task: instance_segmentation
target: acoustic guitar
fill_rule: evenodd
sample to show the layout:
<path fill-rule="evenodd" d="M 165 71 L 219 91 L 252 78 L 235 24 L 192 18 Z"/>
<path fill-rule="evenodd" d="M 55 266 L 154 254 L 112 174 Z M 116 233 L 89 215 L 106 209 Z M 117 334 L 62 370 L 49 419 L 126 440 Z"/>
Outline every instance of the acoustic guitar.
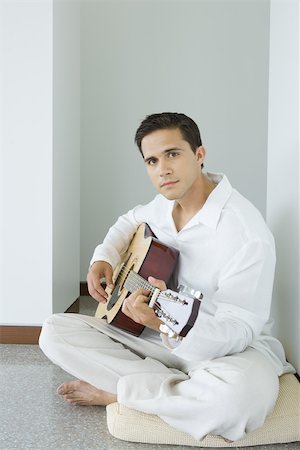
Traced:
<path fill-rule="evenodd" d="M 187 335 L 196 320 L 201 302 L 202 294 L 197 298 L 189 296 L 170 290 L 161 291 L 150 284 L 146 279 L 150 276 L 163 280 L 167 285 L 177 264 L 179 253 L 175 248 L 165 245 L 157 239 L 148 225 L 143 223 L 138 228 L 129 246 L 120 263 L 113 272 L 114 289 L 106 288 L 108 296 L 106 304 L 100 302 L 95 315 L 99 318 L 106 318 L 108 323 L 139 337 L 145 327 L 135 322 L 121 311 L 122 305 L 126 297 L 141 287 L 150 291 L 149 300 L 149 306 L 153 308 L 156 314 L 176 335 L 183 337 Z"/>

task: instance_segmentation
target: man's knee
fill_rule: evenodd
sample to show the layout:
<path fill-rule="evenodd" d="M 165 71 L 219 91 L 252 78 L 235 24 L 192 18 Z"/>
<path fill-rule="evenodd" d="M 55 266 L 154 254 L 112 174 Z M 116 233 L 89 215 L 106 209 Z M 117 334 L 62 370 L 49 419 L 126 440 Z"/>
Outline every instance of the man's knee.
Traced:
<path fill-rule="evenodd" d="M 47 355 L 51 346 L 53 342 L 57 340 L 57 336 L 60 334 L 59 329 L 65 326 L 68 319 L 66 314 L 61 313 L 57 314 L 53 314 L 44 321 L 40 335 L 39 340 L 39 346 L 43 352 Z"/>
<path fill-rule="evenodd" d="M 215 406 L 219 412 L 222 411 L 228 427 L 239 425 L 242 433 L 251 431 L 263 425 L 266 418 L 272 411 L 277 397 L 277 380 L 276 375 L 267 379 L 248 380 L 246 376 L 238 377 L 234 383 L 222 383 L 219 390 L 215 392 Z"/>
<path fill-rule="evenodd" d="M 46 348 L 47 350 L 49 340 L 50 340 L 54 330 L 55 316 L 57 315 L 52 315 L 44 321 L 41 332 L 39 338 L 39 346 L 44 353 L 46 353 Z"/>

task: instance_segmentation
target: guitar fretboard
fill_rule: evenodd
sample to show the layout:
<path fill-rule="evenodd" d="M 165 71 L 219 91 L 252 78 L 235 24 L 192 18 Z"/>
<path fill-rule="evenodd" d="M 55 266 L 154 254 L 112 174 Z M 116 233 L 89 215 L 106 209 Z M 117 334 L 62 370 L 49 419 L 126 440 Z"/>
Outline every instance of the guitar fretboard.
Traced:
<path fill-rule="evenodd" d="M 150 296 L 149 307 L 154 309 L 156 315 L 166 324 L 171 328 L 173 332 L 179 336 L 185 336 L 187 332 L 185 328 L 191 318 L 192 320 L 192 326 L 196 319 L 200 303 L 201 302 L 196 303 L 194 299 L 183 296 L 172 290 L 160 290 L 151 285 L 148 281 L 132 270 L 130 270 L 124 282 L 124 287 L 131 293 L 135 292 L 137 289 L 142 288 L 150 291 Z M 197 305 L 193 313 L 195 303 Z M 189 323 L 189 328 L 191 328 Z"/>
<path fill-rule="evenodd" d="M 153 294 L 156 288 L 154 287 L 146 280 L 138 274 L 131 270 L 128 275 L 124 283 L 124 287 L 130 292 L 134 292 L 138 289 L 141 288 L 146 289 L 151 291 Z"/>

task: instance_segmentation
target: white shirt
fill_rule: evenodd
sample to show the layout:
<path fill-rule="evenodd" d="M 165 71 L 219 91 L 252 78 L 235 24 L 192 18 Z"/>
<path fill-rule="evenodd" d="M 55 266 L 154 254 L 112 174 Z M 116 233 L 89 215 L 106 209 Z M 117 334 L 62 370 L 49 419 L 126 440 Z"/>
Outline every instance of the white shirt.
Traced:
<path fill-rule="evenodd" d="M 173 202 L 159 194 L 147 205 L 139 205 L 118 219 L 115 225 L 111 227 L 102 244 L 96 247 L 91 263 L 100 260 L 108 261 L 114 268 L 119 262 L 121 254 L 126 250 L 139 224 L 144 222 L 148 224 L 158 239 L 165 244 L 176 248 L 180 253 L 178 265 L 178 284 L 182 284 L 201 291 L 204 295 L 196 322 L 186 337 L 176 346 L 170 343 L 172 353 L 186 360 L 201 361 L 243 351 L 249 346 L 257 349 L 266 355 L 273 364 L 278 375 L 295 370 L 286 362 L 283 348 L 280 342 L 270 335 L 271 323 L 269 319 L 276 257 L 273 237 L 258 210 L 231 186 L 225 175 L 208 173 L 207 175 L 213 182 L 218 183 L 199 212 L 178 232 L 172 218 Z"/>

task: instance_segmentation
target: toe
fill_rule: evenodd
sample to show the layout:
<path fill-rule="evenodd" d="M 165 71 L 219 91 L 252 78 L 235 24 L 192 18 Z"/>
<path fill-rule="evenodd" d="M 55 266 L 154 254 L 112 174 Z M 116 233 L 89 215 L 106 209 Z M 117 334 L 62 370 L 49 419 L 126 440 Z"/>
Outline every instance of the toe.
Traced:
<path fill-rule="evenodd" d="M 66 391 L 65 386 L 65 384 L 60 385 L 57 389 L 57 393 L 61 395 L 64 395 Z"/>
<path fill-rule="evenodd" d="M 61 395 L 68 394 L 66 393 L 71 393 L 77 389 L 78 385 L 78 381 L 77 380 L 75 381 L 66 382 L 60 385 L 57 389 L 57 393 Z"/>

